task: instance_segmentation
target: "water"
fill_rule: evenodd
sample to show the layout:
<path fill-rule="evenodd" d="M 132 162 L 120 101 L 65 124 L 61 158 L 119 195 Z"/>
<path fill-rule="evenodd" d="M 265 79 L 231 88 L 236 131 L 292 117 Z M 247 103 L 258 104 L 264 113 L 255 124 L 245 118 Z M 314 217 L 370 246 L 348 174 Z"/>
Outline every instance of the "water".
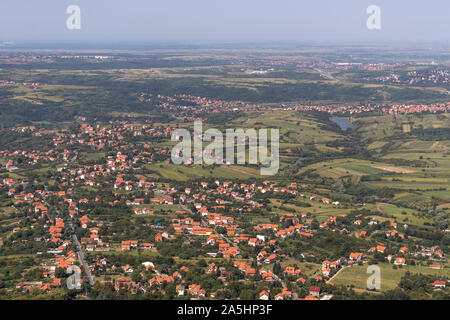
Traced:
<path fill-rule="evenodd" d="M 330 120 L 337 124 L 340 128 L 341 130 L 345 131 L 349 129 L 349 128 L 353 128 L 353 127 L 350 122 L 350 118 L 346 117 L 334 117 L 330 118 Z"/>

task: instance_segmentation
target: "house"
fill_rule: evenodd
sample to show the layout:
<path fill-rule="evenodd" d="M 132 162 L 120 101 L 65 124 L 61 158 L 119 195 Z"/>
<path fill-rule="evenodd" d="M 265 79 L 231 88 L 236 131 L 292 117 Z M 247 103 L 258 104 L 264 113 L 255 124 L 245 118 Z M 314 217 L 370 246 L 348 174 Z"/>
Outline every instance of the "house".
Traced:
<path fill-rule="evenodd" d="M 207 274 L 213 274 L 217 273 L 217 267 L 215 263 L 210 263 L 212 264 L 208 265 Z"/>
<path fill-rule="evenodd" d="M 383 253 L 385 252 L 386 248 L 385 246 L 377 245 L 376 247 L 372 247 L 367 251 L 374 253 L 374 252 Z"/>
<path fill-rule="evenodd" d="M 143 262 L 142 265 L 144 265 L 145 269 L 148 271 L 149 269 L 154 270 L 155 268 L 154 264 L 151 262 Z"/>
<path fill-rule="evenodd" d="M 134 271 L 132 267 L 129 265 L 127 265 L 124 267 L 124 271 L 127 273 L 132 273 Z"/>
<path fill-rule="evenodd" d="M 154 247 L 154 244 L 150 243 L 143 243 L 140 245 L 143 250 L 150 250 L 154 249 L 155 245 Z"/>
<path fill-rule="evenodd" d="M 320 300 L 318 298 L 312 295 L 309 295 L 303 299 L 301 300 Z"/>
<path fill-rule="evenodd" d="M 264 290 L 260 292 L 259 295 L 259 299 L 262 300 L 269 300 L 270 297 L 268 292 Z"/>
<path fill-rule="evenodd" d="M 133 248 L 137 248 L 138 245 L 138 241 L 136 240 L 130 240 L 126 241 L 122 241 L 121 243 L 121 247 L 122 251 L 127 251 L 133 249 Z"/>
<path fill-rule="evenodd" d="M 199 297 L 205 297 L 206 295 L 206 291 L 203 289 L 201 289 L 200 285 L 194 284 L 192 284 L 188 286 L 188 290 L 189 294 Z"/>
<path fill-rule="evenodd" d="M 172 205 L 173 205 L 174 201 L 173 203 L 173 198 L 172 198 L 169 196 L 163 196 L 162 199 L 163 200 L 165 204 Z"/>
<path fill-rule="evenodd" d="M 270 272 L 260 271 L 261 276 L 264 281 L 273 281 L 273 274 Z"/>
<path fill-rule="evenodd" d="M 207 238 L 206 244 L 211 245 L 215 244 L 218 239 L 219 239 L 219 235 L 217 234 L 211 234 L 208 239 Z"/>
<path fill-rule="evenodd" d="M 155 241 L 157 242 L 161 242 L 163 241 L 163 237 L 161 233 L 159 233 L 155 235 Z"/>
<path fill-rule="evenodd" d="M 180 285 L 182 284 L 176 286 L 176 291 L 179 297 L 180 296 L 184 296 L 185 294 L 185 289 L 184 285 Z"/>
<path fill-rule="evenodd" d="M 174 281 L 173 277 L 172 276 L 164 275 L 160 275 L 162 276 L 157 276 L 153 278 L 152 278 L 148 281 L 150 285 L 154 285 L 154 284 L 158 285 L 162 285 L 164 283 L 173 283 Z"/>
<path fill-rule="evenodd" d="M 126 251 L 130 250 L 131 246 L 130 248 L 130 242 L 128 241 L 122 241 L 121 243 L 121 247 L 122 251 Z"/>
<path fill-rule="evenodd" d="M 180 271 L 187 272 L 189 271 L 189 268 L 185 266 L 182 266 L 180 269 Z"/>
<path fill-rule="evenodd" d="M 377 252 L 382 253 L 384 253 L 385 252 L 386 248 L 385 246 L 377 245 L 376 248 Z"/>
<path fill-rule="evenodd" d="M 405 258 L 404 258 L 398 257 L 400 258 L 396 258 L 394 262 L 394 265 L 406 265 L 406 261 Z"/>
<path fill-rule="evenodd" d="M 446 285 L 445 281 L 440 281 L 436 280 L 436 282 L 435 280 L 433 284 L 432 282 L 432 286 L 435 288 L 445 288 L 446 286 Z"/>
<path fill-rule="evenodd" d="M 356 262 L 361 261 L 363 254 L 361 253 L 357 253 L 358 252 L 354 253 L 351 253 L 349 257 L 350 260 L 354 262 Z"/>
<path fill-rule="evenodd" d="M 266 240 L 266 236 L 262 235 L 257 235 L 256 238 L 261 242 L 266 242 L 267 238 Z"/>
<path fill-rule="evenodd" d="M 282 300 L 286 299 L 291 298 L 292 294 L 292 292 L 287 290 L 286 288 L 283 288 L 282 292 L 277 294 L 278 295 L 275 295 L 274 299 L 277 300 Z"/>
<path fill-rule="evenodd" d="M 87 216 L 83 216 L 79 219 L 81 224 L 82 228 L 86 229 L 87 228 L 87 224 L 91 221 Z"/>
<path fill-rule="evenodd" d="M 310 287 L 309 290 L 310 295 L 315 296 L 313 297 L 318 297 L 320 294 L 320 289 L 321 291 L 320 287 L 318 287 L 312 286 L 314 287 Z"/>
<path fill-rule="evenodd" d="M 443 266 L 441 265 L 430 265 L 428 266 L 432 269 L 440 270 L 443 269 Z"/>
<path fill-rule="evenodd" d="M 278 258 L 276 254 L 272 254 L 268 256 L 264 261 L 266 264 L 270 264 L 275 262 L 275 260 L 276 262 Z"/>
<path fill-rule="evenodd" d="M 296 276 L 296 277 L 300 275 L 301 274 L 301 270 L 294 267 L 287 266 L 284 271 L 284 273 L 285 275 Z"/>
<path fill-rule="evenodd" d="M 408 248 L 406 247 L 401 247 L 399 251 L 404 254 L 406 254 L 408 252 Z"/>
<path fill-rule="evenodd" d="M 131 288 L 135 286 L 137 284 L 129 279 L 125 278 L 118 278 L 115 280 L 115 284 L 114 287 L 116 291 L 119 291 L 121 287 L 122 288 Z"/>
<path fill-rule="evenodd" d="M 323 271 L 323 275 L 326 277 L 328 277 L 330 275 L 331 269 L 329 268 L 325 268 Z"/>
<path fill-rule="evenodd" d="M 274 299 L 277 300 L 284 300 L 284 297 L 282 293 L 278 293 L 280 294 L 275 295 Z"/>
<path fill-rule="evenodd" d="M 248 245 L 251 246 L 255 247 L 259 242 L 257 238 L 250 238 L 248 242 Z"/>

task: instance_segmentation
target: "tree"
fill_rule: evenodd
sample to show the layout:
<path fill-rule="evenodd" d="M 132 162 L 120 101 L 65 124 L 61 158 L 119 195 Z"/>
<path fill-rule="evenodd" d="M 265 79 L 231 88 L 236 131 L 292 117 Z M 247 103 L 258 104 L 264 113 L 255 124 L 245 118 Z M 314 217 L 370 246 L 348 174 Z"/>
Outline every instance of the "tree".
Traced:
<path fill-rule="evenodd" d="M 274 274 L 279 275 L 281 272 L 281 265 L 277 262 L 275 262 L 273 268 L 273 272 Z"/>

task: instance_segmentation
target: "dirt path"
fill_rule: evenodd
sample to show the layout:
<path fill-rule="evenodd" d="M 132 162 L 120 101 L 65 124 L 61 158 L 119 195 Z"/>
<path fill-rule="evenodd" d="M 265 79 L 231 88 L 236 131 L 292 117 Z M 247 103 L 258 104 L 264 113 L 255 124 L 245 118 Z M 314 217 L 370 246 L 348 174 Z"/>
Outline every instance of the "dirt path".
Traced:
<path fill-rule="evenodd" d="M 348 266 L 345 266 L 340 269 L 336 272 L 337 273 L 333 275 L 328 281 L 329 281 L 331 282 L 340 272 L 346 268 L 351 267 L 351 265 L 346 265 Z"/>
<path fill-rule="evenodd" d="M 378 210 L 380 213 L 384 213 L 383 209 L 381 207 L 382 203 L 377 202 L 376 205 L 377 212 Z"/>
<path fill-rule="evenodd" d="M 372 166 L 372 168 L 374 168 L 390 172 L 399 173 L 403 174 L 414 173 L 414 172 L 415 171 L 411 170 L 397 167 L 389 166 Z"/>

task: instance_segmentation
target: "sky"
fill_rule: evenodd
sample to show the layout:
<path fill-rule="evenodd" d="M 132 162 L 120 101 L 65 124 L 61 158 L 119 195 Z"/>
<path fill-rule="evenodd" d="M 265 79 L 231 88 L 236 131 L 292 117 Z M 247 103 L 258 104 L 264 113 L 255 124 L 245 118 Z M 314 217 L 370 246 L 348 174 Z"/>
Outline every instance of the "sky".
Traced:
<path fill-rule="evenodd" d="M 450 0 L 259 0 L 84 0 L 0 0 L 0 41 L 26 41 L 30 42 L 49 41 L 79 42 L 84 41 L 209 41 L 215 42 L 244 41 L 361 42 L 367 43 L 386 42 L 437 42 L 450 43 Z M 66 21 L 70 15 L 66 12 L 68 5 L 78 5 L 81 10 L 81 30 L 69 30 L 66 26 Z M 366 23 L 369 16 L 366 12 L 368 5 L 376 5 L 380 7 L 381 30 L 368 30 Z"/>

